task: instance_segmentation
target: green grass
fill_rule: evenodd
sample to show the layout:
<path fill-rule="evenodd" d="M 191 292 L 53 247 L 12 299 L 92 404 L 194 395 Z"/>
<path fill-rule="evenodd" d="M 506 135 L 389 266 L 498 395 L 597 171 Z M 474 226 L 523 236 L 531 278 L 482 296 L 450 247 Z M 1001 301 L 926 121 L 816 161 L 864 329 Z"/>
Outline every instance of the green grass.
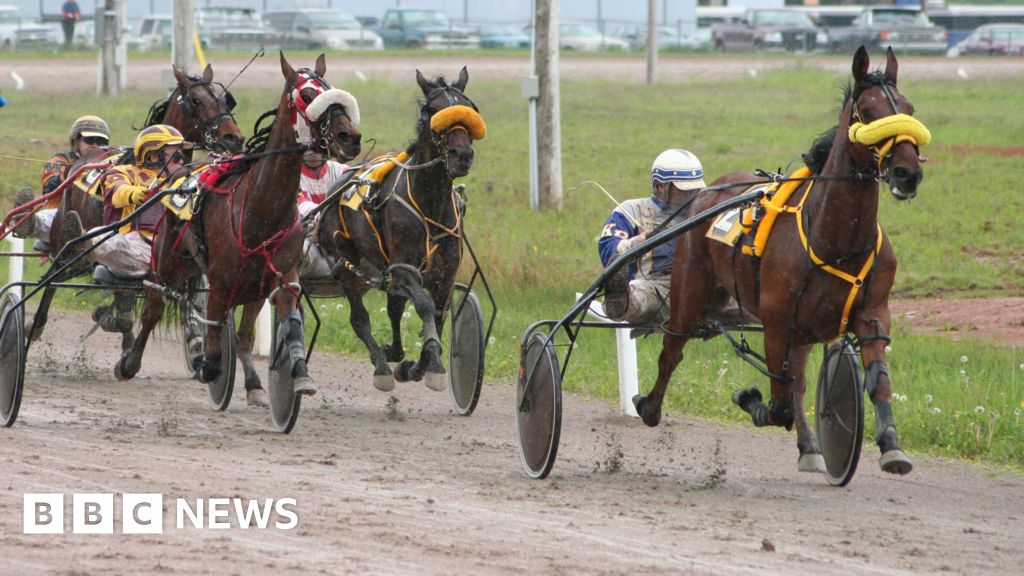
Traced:
<path fill-rule="evenodd" d="M 879 214 L 901 261 L 894 291 L 898 297 L 1018 295 L 1023 285 L 1020 183 L 1024 175 L 1019 149 L 1024 120 L 1018 109 L 1024 78 L 917 81 L 912 67 L 902 67 L 900 87 L 933 134 L 933 144 L 922 151 L 929 159 L 919 197 L 909 204 L 884 197 Z M 738 80 L 693 80 L 676 85 L 613 84 L 603 80 L 562 82 L 563 175 L 566 191 L 586 180 L 598 181 L 619 200 L 647 195 L 649 162 L 665 147 L 686 147 L 701 157 L 708 175 L 759 168 L 775 170 L 799 158 L 816 136 L 836 123 L 841 88 L 848 79 L 821 71 L 798 67 Z M 470 197 L 466 228 L 498 299 L 499 313 L 488 361 L 488 378 L 510 383 L 517 368 L 517 342 L 524 328 L 540 318 L 558 318 L 600 272 L 594 241 L 612 203 L 590 185 L 566 193 L 564 211 L 533 213 L 528 208 L 527 110 L 516 78 L 500 80 L 472 78 L 466 91 L 479 106 L 488 126 L 488 138 L 476 144 L 477 162 L 465 182 Z M 1024 431 L 1020 419 L 1024 354 L 999 342 L 979 340 L 955 342 L 945 337 L 912 333 L 897 324 L 889 360 L 897 401 L 894 409 L 905 446 L 912 452 L 949 455 L 1024 468 Z M 44 159 L 63 144 L 68 124 L 81 113 L 100 113 L 110 122 L 114 142 L 128 143 L 158 92 L 129 92 L 116 99 L 100 99 L 87 90 L 73 96 L 4 92 L 11 102 L 0 113 L 0 154 Z M 723 339 L 690 345 L 671 388 L 666 410 L 733 422 L 749 421 L 728 400 L 733 388 L 765 383 L 762 377 L 739 361 Z M 375 153 L 402 148 L 412 137 L 419 91 L 412 78 L 400 85 L 378 80 L 359 82 L 346 72 L 342 58 L 328 58 L 328 78 L 361 99 L 365 151 L 376 141 Z M 566 389 L 611 400 L 617 398 L 613 335 L 604 330 L 584 332 L 565 380 Z M 327 321 L 319 345 L 364 357 L 365 353 L 348 328 L 347 304 L 331 300 L 317 302 Z M 19 186 L 37 184 L 39 165 L 1 159 L 0 209 L 6 209 Z M 240 126 L 248 133 L 256 116 L 276 103 L 280 90 L 237 90 Z M 641 384 L 645 390 L 653 383 L 660 338 L 649 338 L 638 343 Z M 379 339 L 387 336 L 382 297 L 374 294 L 369 305 Z M 417 320 L 406 323 L 407 350 L 416 351 Z M 445 70 L 423 70 L 454 75 L 462 63 L 455 57 Z M 815 381 L 819 351 L 812 358 Z M 869 433 L 874 419 L 868 409 Z"/>

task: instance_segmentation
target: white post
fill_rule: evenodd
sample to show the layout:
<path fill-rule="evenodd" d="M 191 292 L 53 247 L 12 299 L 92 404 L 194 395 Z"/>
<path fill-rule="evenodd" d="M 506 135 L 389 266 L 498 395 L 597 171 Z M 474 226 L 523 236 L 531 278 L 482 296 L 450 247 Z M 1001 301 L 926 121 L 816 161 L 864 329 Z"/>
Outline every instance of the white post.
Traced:
<path fill-rule="evenodd" d="M 635 341 L 630 336 L 630 328 L 615 328 L 616 339 L 620 408 L 626 416 L 639 417 L 632 402 L 632 397 L 639 393 L 638 372 Z M 602 304 L 592 300 L 588 313 L 600 321 L 611 322 L 604 311 Z M 577 292 L 576 296 L 577 300 L 583 295 Z"/>
<path fill-rule="evenodd" d="M 272 316 L 269 302 L 265 302 L 258 316 L 255 331 L 255 348 L 258 355 L 270 357 L 271 352 Z"/>
<path fill-rule="evenodd" d="M 19 256 L 14 256 L 10 258 L 10 268 L 8 281 L 12 283 L 22 281 L 24 277 L 23 268 L 23 257 Z M 20 238 L 16 238 L 12 236 L 8 236 L 7 240 L 10 242 L 11 252 L 20 253 L 24 252 L 24 240 Z M 15 292 L 20 298 L 24 295 L 22 287 L 15 287 Z"/>

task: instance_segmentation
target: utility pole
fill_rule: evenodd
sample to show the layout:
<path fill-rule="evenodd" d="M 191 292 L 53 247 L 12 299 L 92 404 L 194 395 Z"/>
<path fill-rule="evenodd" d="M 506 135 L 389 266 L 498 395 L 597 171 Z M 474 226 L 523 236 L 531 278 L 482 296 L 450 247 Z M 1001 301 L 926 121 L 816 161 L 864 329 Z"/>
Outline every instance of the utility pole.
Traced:
<path fill-rule="evenodd" d="M 100 75 L 98 85 L 98 92 L 103 95 L 112 96 L 117 96 L 122 86 L 122 71 L 124 64 L 124 50 L 118 51 L 119 39 L 122 35 L 119 23 L 119 2 L 115 0 L 105 0 L 103 8 L 98 10 L 97 21 L 102 27 L 102 44 L 100 54 Z M 117 62 L 119 54 L 121 61 Z"/>
<path fill-rule="evenodd" d="M 559 16 L 558 0 L 536 0 L 535 30 L 536 42 L 534 48 L 536 56 L 536 73 L 539 83 L 538 108 L 538 132 L 542 137 L 538 137 L 538 173 L 540 201 L 540 207 L 560 211 L 563 207 L 560 132 L 559 58 Z"/>
<path fill-rule="evenodd" d="M 196 58 L 194 44 L 194 11 L 195 5 L 194 0 L 174 0 L 173 5 L 173 33 L 172 56 L 173 64 L 181 70 L 187 73 L 191 71 Z"/>
<path fill-rule="evenodd" d="M 657 23 L 656 6 L 657 0 L 648 0 L 648 19 L 646 57 L 646 84 L 655 84 L 657 80 L 658 48 L 657 43 Z"/>

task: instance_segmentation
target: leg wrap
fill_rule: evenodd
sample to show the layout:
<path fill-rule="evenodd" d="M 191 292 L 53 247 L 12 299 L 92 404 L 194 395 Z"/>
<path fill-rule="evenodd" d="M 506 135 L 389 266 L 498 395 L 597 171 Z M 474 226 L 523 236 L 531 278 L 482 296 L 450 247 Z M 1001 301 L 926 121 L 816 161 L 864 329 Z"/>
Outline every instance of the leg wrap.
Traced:
<path fill-rule="evenodd" d="M 275 346 L 287 345 L 287 350 L 289 355 L 292 360 L 305 360 L 303 321 L 300 313 L 297 308 L 289 314 L 283 317 L 279 322 L 277 333 L 279 339 Z"/>
<path fill-rule="evenodd" d="M 890 402 L 876 397 L 882 375 L 888 380 L 888 372 L 886 364 L 881 361 L 873 361 L 866 370 L 866 389 L 875 409 L 876 423 L 876 440 L 883 452 L 888 449 L 897 448 L 893 411 Z M 884 447 L 883 443 L 893 445 Z"/>

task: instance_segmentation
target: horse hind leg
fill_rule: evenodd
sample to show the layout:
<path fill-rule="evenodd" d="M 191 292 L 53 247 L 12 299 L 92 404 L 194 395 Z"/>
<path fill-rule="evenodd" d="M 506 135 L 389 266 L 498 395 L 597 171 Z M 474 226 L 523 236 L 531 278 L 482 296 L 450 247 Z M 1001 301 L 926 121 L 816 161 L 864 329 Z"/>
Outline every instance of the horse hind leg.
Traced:
<path fill-rule="evenodd" d="M 402 296 L 394 294 L 388 294 L 387 299 L 387 311 L 391 325 L 392 335 L 392 342 L 382 348 L 388 362 L 398 363 L 402 361 L 405 357 L 405 353 L 402 342 L 401 325 L 407 299 Z"/>
<path fill-rule="evenodd" d="M 247 405 L 255 407 L 268 407 L 269 403 L 266 393 L 262 387 L 261 382 L 253 361 L 253 355 L 255 323 L 263 302 L 243 305 L 243 311 L 241 321 L 237 335 L 238 341 L 237 356 L 242 364 L 245 377 L 244 381 L 246 392 Z"/>
<path fill-rule="evenodd" d="M 371 325 L 368 312 L 362 300 L 362 296 L 354 291 L 346 290 L 350 308 L 350 323 L 357 336 L 364 344 L 369 352 L 371 361 L 374 365 L 373 386 L 380 391 L 387 392 L 394 389 L 395 378 L 389 365 L 385 350 L 380 347 L 372 335 Z"/>
<path fill-rule="evenodd" d="M 642 420 L 648 427 L 659 426 L 662 414 L 662 405 L 668 384 L 675 369 L 683 358 L 683 348 L 689 339 L 665 334 L 658 362 L 658 374 L 655 385 L 649 395 L 635 395 L 632 399 L 634 406 Z"/>
<path fill-rule="evenodd" d="M 141 367 L 141 361 L 150 333 L 161 317 L 165 306 L 161 293 L 151 289 L 147 294 L 145 303 L 141 317 L 141 326 L 138 334 L 128 349 L 124 350 L 114 369 L 115 377 L 119 380 L 125 380 L 133 378 Z"/>
<path fill-rule="evenodd" d="M 407 279 L 405 287 L 423 324 L 421 335 L 423 342 L 423 347 L 417 362 L 405 361 L 400 364 L 395 372 L 395 379 L 400 382 L 409 380 L 416 381 L 423 381 L 426 386 L 432 390 L 439 391 L 444 390 L 447 386 L 446 372 L 440 359 L 442 351 L 435 318 L 435 305 L 433 301 L 417 282 Z"/>

